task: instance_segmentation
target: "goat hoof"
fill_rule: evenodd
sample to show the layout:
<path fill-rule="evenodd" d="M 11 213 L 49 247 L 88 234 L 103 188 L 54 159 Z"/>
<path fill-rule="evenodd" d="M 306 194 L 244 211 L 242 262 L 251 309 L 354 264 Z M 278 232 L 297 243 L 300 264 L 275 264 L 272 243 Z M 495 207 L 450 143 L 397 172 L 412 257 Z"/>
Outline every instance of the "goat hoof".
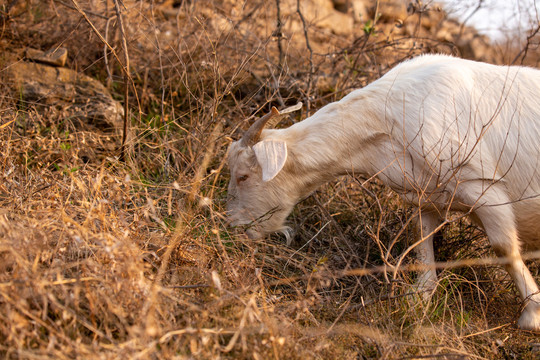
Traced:
<path fill-rule="evenodd" d="M 535 331 L 540 331 L 540 304 L 535 302 L 530 301 L 525 307 L 518 321 L 518 327 L 524 330 Z"/>

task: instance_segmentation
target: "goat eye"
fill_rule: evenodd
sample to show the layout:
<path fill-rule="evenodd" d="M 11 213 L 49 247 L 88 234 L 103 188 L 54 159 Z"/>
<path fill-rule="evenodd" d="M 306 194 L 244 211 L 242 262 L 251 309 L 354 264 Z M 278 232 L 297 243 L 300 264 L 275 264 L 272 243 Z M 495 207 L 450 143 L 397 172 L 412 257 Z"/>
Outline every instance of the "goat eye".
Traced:
<path fill-rule="evenodd" d="M 247 180 L 249 176 L 247 175 L 242 175 L 237 178 L 237 182 L 239 183 L 243 182 Z"/>

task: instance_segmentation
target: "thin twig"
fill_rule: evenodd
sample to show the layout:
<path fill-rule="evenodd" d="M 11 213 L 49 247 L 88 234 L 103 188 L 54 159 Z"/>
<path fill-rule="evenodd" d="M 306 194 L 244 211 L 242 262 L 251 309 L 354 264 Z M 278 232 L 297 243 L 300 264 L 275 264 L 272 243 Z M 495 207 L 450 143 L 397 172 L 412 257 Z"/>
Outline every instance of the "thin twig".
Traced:
<path fill-rule="evenodd" d="M 4 10 L 2 11 L 0 11 L 0 25 L 4 26 L 3 25 L 9 20 L 9 13 L 11 9 L 18 1 L 19 0 L 13 0 L 4 6 Z"/>
<path fill-rule="evenodd" d="M 276 36 L 277 40 L 278 49 L 279 55 L 278 65 L 279 69 L 282 69 L 283 63 L 283 52 L 282 45 L 281 41 L 283 37 L 282 29 L 281 12 L 280 4 L 280 0 L 276 0 L 277 15 L 276 13 L 277 20 L 276 29 L 274 33 L 274 36 Z"/>
<path fill-rule="evenodd" d="M 477 5 L 475 9 L 462 21 L 460 27 L 459 36 L 460 38 L 463 34 L 463 32 L 468 21 L 482 8 L 483 2 L 485 0 L 479 0 Z"/>
<path fill-rule="evenodd" d="M 463 336 L 463 339 L 480 335 L 484 334 L 488 332 L 494 331 L 511 325 L 511 323 L 507 323 L 493 328 L 491 328 L 481 331 Z"/>
<path fill-rule="evenodd" d="M 75 10 L 80 12 L 78 5 L 74 5 L 76 6 L 74 7 L 63 1 L 59 0 L 53 0 L 56 2 L 70 9 Z M 98 13 L 86 10 L 85 11 L 86 14 L 103 19 L 109 19 L 108 17 Z"/>
<path fill-rule="evenodd" d="M 125 89 L 124 96 L 124 115 L 123 130 L 121 146 L 120 155 L 120 161 L 125 161 L 126 155 L 126 142 L 128 129 L 129 109 L 129 90 L 130 68 L 129 55 L 127 46 L 126 33 L 123 22 L 123 17 L 118 0 L 114 0 L 115 9 L 117 14 L 120 32 L 121 36 L 122 46 L 124 53 L 124 58 L 125 62 L 124 66 L 125 70 L 124 75 L 124 85 Z"/>
<path fill-rule="evenodd" d="M 78 3 L 77 0 L 70 0 L 72 1 L 74 5 L 76 10 L 83 16 L 86 22 L 87 22 L 94 32 L 106 46 L 107 46 L 118 62 L 119 64 L 123 64 L 120 60 L 118 55 L 114 49 L 106 40 L 101 34 L 88 17 L 85 10 L 84 12 Z M 122 67 L 124 71 L 126 70 Z"/>
<path fill-rule="evenodd" d="M 308 80 L 306 92 L 306 108 L 307 116 L 311 115 L 310 114 L 310 109 L 311 101 L 310 99 L 311 95 L 312 79 L 314 74 L 313 51 L 310 44 L 308 34 L 306 21 L 300 9 L 300 0 L 297 0 L 297 12 L 300 18 L 303 25 L 304 34 L 307 48 L 309 52 L 309 64 L 310 64 L 308 76 Z"/>
<path fill-rule="evenodd" d="M 164 143 L 167 143 L 167 139 L 169 135 L 169 125 L 166 120 L 165 109 L 165 80 L 161 45 L 156 31 L 154 31 L 154 35 L 157 53 L 158 55 L 160 76 L 161 88 L 160 116 L 161 124 L 165 130 L 165 134 Z M 166 153 L 165 157 L 166 159 L 166 163 L 164 167 L 164 170 L 167 174 L 169 170 L 170 160 L 171 157 L 169 147 L 165 149 Z M 151 15 L 152 23 L 153 27 L 157 30 L 157 27 L 155 23 L 154 6 L 154 1 L 152 0 L 151 5 Z"/>
<path fill-rule="evenodd" d="M 222 123 L 218 121 L 215 125 L 208 139 L 206 150 L 201 165 L 197 169 L 193 181 L 191 190 L 188 198 L 190 202 L 194 202 L 199 195 L 199 191 L 204 177 L 214 153 L 215 146 L 218 138 L 221 132 L 223 127 Z"/>
<path fill-rule="evenodd" d="M 466 259 L 452 261 L 438 262 L 431 264 L 413 264 L 401 265 L 398 270 L 400 272 L 411 272 L 422 271 L 428 269 L 452 269 L 477 266 L 503 266 L 511 263 L 513 259 L 505 257 L 497 257 L 495 258 L 488 258 Z M 309 279 L 317 276 L 322 279 L 330 277 L 337 278 L 352 276 L 365 276 L 377 274 L 385 274 L 389 269 L 389 265 L 382 265 L 369 268 L 360 268 L 344 270 L 335 272 L 325 271 L 321 271 L 316 274 L 310 274 L 307 276 L 299 276 L 280 279 L 268 285 L 272 286 L 289 284 L 295 281 Z M 533 260 L 540 259 L 540 251 L 534 251 L 522 255 L 522 260 Z"/>
<path fill-rule="evenodd" d="M 112 83 L 112 73 L 109 65 L 108 54 L 108 49 L 107 45 L 108 39 L 108 35 L 110 22 L 112 18 L 108 18 L 106 22 L 105 29 L 105 41 L 103 46 L 105 67 L 107 74 L 107 88 L 109 88 Z"/>
<path fill-rule="evenodd" d="M 203 288 L 207 288 L 211 286 L 207 284 L 196 284 L 194 285 L 174 286 L 169 286 L 166 288 L 177 289 L 190 289 Z"/>
<path fill-rule="evenodd" d="M 530 47 L 532 38 L 536 36 L 539 33 L 540 29 L 540 24 L 538 24 L 536 28 L 527 36 L 526 46 L 522 49 L 520 51 L 513 60 L 511 64 L 512 64 L 513 66 L 520 56 L 521 58 L 521 62 L 519 63 L 523 64 L 526 57 L 528 53 L 529 47 Z"/>

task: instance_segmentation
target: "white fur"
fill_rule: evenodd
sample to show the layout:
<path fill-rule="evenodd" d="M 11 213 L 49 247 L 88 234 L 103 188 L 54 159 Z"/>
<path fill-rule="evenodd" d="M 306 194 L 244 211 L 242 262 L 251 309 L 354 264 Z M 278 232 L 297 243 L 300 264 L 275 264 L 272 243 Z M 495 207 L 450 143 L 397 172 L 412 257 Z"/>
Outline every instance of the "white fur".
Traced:
<path fill-rule="evenodd" d="M 468 212 L 473 220 L 484 228 L 493 247 L 498 255 L 509 260 L 507 268 L 526 304 L 518 324 L 525 329 L 540 330 L 540 300 L 539 289 L 521 257 L 521 248 L 538 248 L 540 244 L 540 70 L 523 67 L 497 66 L 440 55 L 426 55 L 404 62 L 370 85 L 352 92 L 341 100 L 326 106 L 309 118 L 286 129 L 262 131 L 261 141 L 286 144 L 285 160 L 255 155 L 254 149 L 233 142 L 228 152 L 231 172 L 229 212 L 232 224 L 252 224 L 247 234 L 254 237 L 285 229 L 283 223 L 295 204 L 325 182 L 345 174 L 371 176 L 376 175 L 409 203 L 419 208 L 420 240 L 416 249 L 420 260 L 428 264 L 434 263 L 432 233 L 451 211 Z M 436 270 L 429 270 L 420 276 L 420 288 L 432 289 L 436 282 Z M 249 175 L 247 180 L 239 181 L 243 175 Z M 271 176 L 262 176 L 273 168 Z M 274 153 L 283 155 L 284 149 Z"/>

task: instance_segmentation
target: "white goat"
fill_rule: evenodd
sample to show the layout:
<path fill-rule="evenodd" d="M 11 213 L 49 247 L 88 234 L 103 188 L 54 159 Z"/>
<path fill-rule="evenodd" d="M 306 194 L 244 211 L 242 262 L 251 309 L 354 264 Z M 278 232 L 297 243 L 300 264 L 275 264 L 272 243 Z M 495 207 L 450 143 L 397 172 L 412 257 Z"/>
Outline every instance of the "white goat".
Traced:
<path fill-rule="evenodd" d="M 253 124 L 240 141 L 231 144 L 228 155 L 231 174 L 228 207 L 229 220 L 232 225 L 251 224 L 248 236 L 255 238 L 271 232 L 284 230 L 284 222 L 294 205 L 324 183 L 342 175 L 376 176 L 419 209 L 420 238 L 416 247 L 418 258 L 427 265 L 434 263 L 433 234 L 451 211 L 465 212 L 478 224 L 484 228 L 496 254 L 507 261 L 506 269 L 513 279 L 526 306 L 517 324 L 523 329 L 540 330 L 540 296 L 538 286 L 522 260 L 520 248 L 539 248 L 540 235 L 540 71 L 524 67 L 497 66 L 440 55 L 425 55 L 402 63 L 370 85 L 352 92 L 339 101 L 325 106 L 311 117 L 288 128 L 279 130 L 262 130 L 270 118 L 278 114 L 276 109 Z M 425 289 L 432 289 L 437 279 L 436 271 L 432 268 L 420 276 L 419 285 Z"/>

